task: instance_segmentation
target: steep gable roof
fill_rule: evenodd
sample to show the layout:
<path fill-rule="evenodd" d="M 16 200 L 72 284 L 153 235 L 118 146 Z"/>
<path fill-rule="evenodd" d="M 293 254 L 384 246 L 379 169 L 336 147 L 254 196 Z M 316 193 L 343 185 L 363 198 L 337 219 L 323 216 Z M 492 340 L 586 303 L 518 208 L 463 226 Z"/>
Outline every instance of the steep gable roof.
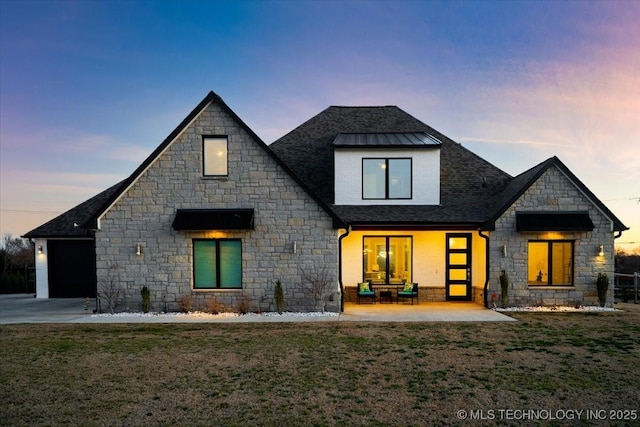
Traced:
<path fill-rule="evenodd" d="M 97 228 L 99 219 L 138 178 L 168 147 L 210 103 L 215 103 L 223 109 L 268 155 L 296 181 L 331 217 L 334 221 L 339 223 L 340 221 L 326 204 L 311 191 L 307 188 L 305 183 L 299 179 L 279 157 L 274 154 L 267 144 L 262 141 L 222 99 L 221 97 L 211 90 L 207 95 L 180 124 L 132 174 L 125 182 L 120 191 L 115 193 L 96 214 L 90 219 L 91 223 L 86 226 Z"/>
<path fill-rule="evenodd" d="M 280 159 L 227 105 L 218 94 L 210 91 L 207 95 L 166 138 L 128 178 L 107 190 L 66 212 L 48 223 L 33 230 L 26 234 L 25 237 L 68 237 L 87 236 L 99 228 L 99 218 L 107 212 L 110 208 L 162 154 L 169 146 L 198 116 L 209 104 L 215 103 L 219 106 L 259 145 L 264 149 L 265 153 L 269 156 L 313 199 L 330 215 L 336 224 L 343 225 L 341 221 L 324 201 L 308 188 L 305 182 L 294 174 L 287 164 Z M 73 228 L 69 228 L 67 224 L 71 224 Z M 77 226 L 73 227 L 74 222 Z"/>
<path fill-rule="evenodd" d="M 376 206 L 375 210 L 362 206 L 331 206 L 344 222 L 350 223 L 422 225 L 452 223 L 463 224 L 468 223 L 481 224 L 494 212 L 489 201 L 502 191 L 512 177 L 436 130 L 395 106 L 373 107 L 339 107 L 333 106 L 326 109 L 270 145 L 273 151 L 328 205 L 334 204 L 334 140 L 342 134 L 403 133 L 423 133 L 440 142 L 441 203 L 437 206 Z"/>
<path fill-rule="evenodd" d="M 490 219 L 481 227 L 486 230 L 490 230 L 494 229 L 496 220 L 532 185 L 548 170 L 553 167 L 557 167 L 577 188 L 581 192 L 606 216 L 613 222 L 613 231 L 623 231 L 628 229 L 571 171 L 570 171 L 558 157 L 554 156 L 515 177 L 506 187 L 502 193 L 494 200 L 495 208 L 494 213 Z"/>
<path fill-rule="evenodd" d="M 23 237 L 28 238 L 45 238 L 68 237 L 77 238 L 94 236 L 90 229 L 85 228 L 85 225 L 105 203 L 108 200 L 121 189 L 125 181 L 121 182 L 113 186 L 42 225 L 26 233 Z"/>

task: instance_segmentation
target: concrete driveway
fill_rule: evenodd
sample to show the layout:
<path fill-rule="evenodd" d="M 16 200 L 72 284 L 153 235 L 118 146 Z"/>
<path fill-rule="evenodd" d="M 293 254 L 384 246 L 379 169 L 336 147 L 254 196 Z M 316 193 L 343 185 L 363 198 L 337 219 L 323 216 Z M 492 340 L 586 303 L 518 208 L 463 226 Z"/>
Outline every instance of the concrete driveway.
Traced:
<path fill-rule="evenodd" d="M 346 304 L 344 313 L 338 315 L 334 313 L 320 314 L 286 313 L 279 315 L 273 313 L 241 316 L 229 315 L 225 316 L 169 314 L 120 313 L 116 315 L 92 315 L 96 300 L 91 300 L 92 305 L 85 311 L 85 299 L 80 298 L 70 299 L 35 299 L 32 294 L 19 294 L 17 295 L 0 295 L 0 324 L 31 323 L 195 323 L 208 322 L 231 323 L 266 322 L 364 321 L 371 322 L 404 322 L 459 321 L 475 322 L 516 321 L 513 318 L 473 303 L 423 303 L 414 305 L 396 304 L 382 304 L 368 305 Z"/>

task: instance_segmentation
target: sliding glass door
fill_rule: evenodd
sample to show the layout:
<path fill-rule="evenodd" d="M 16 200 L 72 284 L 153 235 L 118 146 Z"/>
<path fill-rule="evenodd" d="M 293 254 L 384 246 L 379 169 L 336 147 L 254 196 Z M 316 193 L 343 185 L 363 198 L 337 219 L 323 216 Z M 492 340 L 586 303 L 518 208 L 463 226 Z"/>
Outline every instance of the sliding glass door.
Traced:
<path fill-rule="evenodd" d="M 412 237 L 408 236 L 365 236 L 363 239 L 363 280 L 370 281 L 375 284 L 401 284 L 412 279 Z"/>

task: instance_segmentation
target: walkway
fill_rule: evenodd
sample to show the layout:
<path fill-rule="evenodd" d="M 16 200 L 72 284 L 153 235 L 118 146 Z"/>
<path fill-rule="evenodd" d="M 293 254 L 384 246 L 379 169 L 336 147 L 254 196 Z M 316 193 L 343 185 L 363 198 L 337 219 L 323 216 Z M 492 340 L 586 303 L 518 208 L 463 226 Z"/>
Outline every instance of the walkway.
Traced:
<path fill-rule="evenodd" d="M 310 322 L 343 321 L 392 322 L 416 322 L 449 321 L 458 322 L 515 321 L 515 319 L 473 303 L 423 303 L 414 305 L 400 304 L 372 304 L 366 305 L 346 304 L 344 313 L 338 315 L 330 313 L 325 314 L 317 313 L 306 314 L 302 313 L 286 313 L 279 315 L 272 313 L 242 316 L 228 315 L 215 316 L 203 314 L 197 315 L 185 315 L 177 313 L 164 314 L 123 313 L 116 315 L 92 315 L 93 305 L 85 309 L 85 299 L 37 299 L 30 295 L 21 294 L 19 295 L 0 295 L 0 324 L 31 323 L 196 323 L 209 322 L 232 323 L 267 322 Z"/>

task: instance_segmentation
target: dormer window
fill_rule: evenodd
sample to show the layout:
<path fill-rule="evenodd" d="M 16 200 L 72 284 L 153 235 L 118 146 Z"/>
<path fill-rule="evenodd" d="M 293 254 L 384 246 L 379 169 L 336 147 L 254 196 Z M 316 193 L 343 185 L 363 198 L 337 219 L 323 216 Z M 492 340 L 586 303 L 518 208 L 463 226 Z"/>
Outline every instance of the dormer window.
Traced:
<path fill-rule="evenodd" d="M 205 136 L 203 139 L 203 176 L 208 177 L 226 177 L 228 174 L 227 159 L 228 158 L 227 153 L 228 140 L 226 136 Z"/>
<path fill-rule="evenodd" d="M 412 199 L 412 158 L 363 158 L 362 162 L 362 197 L 364 200 L 377 199 Z"/>

